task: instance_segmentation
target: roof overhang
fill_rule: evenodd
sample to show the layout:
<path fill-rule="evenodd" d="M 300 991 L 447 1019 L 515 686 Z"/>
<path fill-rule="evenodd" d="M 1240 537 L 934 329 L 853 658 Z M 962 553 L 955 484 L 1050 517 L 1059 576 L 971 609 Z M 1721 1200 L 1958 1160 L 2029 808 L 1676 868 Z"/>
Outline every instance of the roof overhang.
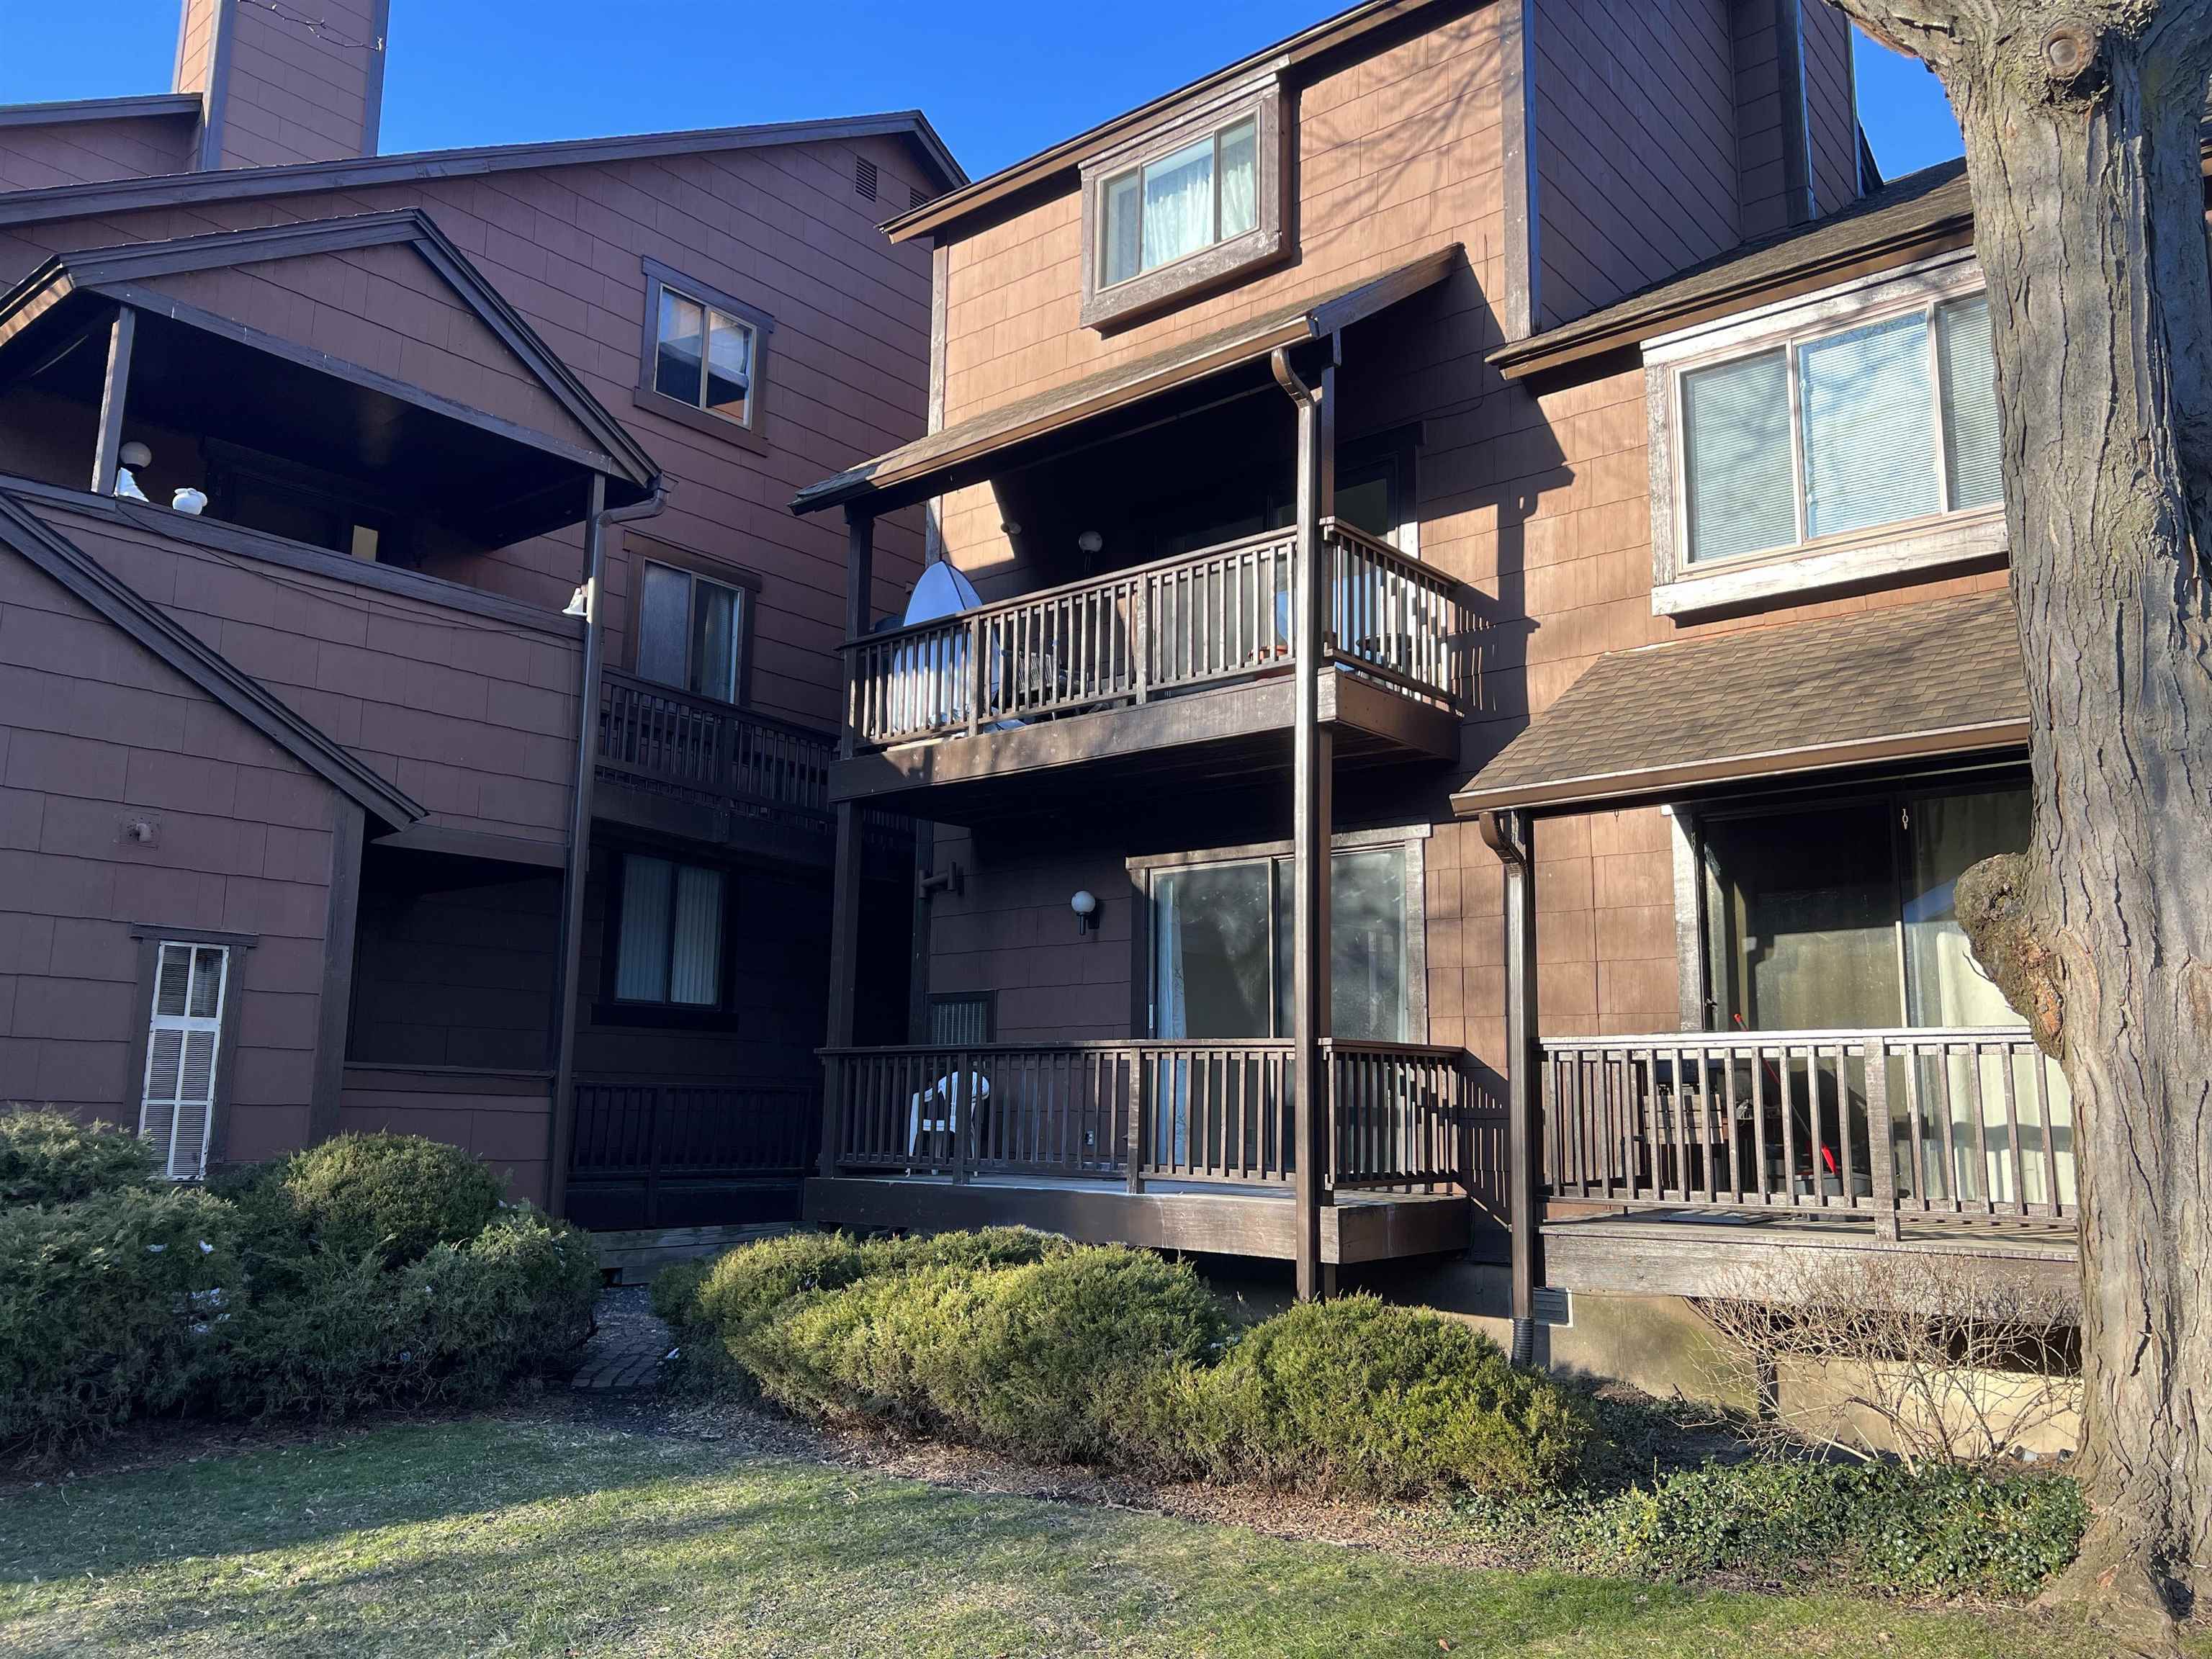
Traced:
<path fill-rule="evenodd" d="M 800 490 L 790 503 L 793 512 L 804 515 L 842 506 L 879 514 L 912 504 L 1017 464 L 1022 447 L 1266 359 L 1276 350 L 1332 338 L 1352 325 L 1436 285 L 1464 264 L 1463 249 L 1455 242 L 1378 276 L 1309 295 L 1222 330 L 1000 407 L 899 447 Z"/>
<path fill-rule="evenodd" d="M 144 119 L 198 119 L 203 109 L 202 97 L 195 92 L 0 105 L 0 127 L 46 126 L 93 122 Z"/>
<path fill-rule="evenodd" d="M 1461 817 L 1509 808 L 1543 811 L 1619 805 L 1798 775 L 2020 749 L 2027 742 L 2029 718 L 2015 617 L 2008 593 L 1996 592 L 1695 639 L 1604 655 L 1452 797 Z"/>

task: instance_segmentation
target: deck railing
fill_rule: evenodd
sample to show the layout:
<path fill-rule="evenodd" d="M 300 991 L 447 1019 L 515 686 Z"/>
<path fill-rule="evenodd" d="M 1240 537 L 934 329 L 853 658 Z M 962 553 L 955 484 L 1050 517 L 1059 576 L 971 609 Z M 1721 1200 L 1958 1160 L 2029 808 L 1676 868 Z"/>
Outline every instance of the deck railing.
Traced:
<path fill-rule="evenodd" d="M 1283 1186 L 1297 1171 L 1293 1044 L 1284 1040 L 1166 1041 L 825 1050 L 825 1087 L 837 1127 L 837 1165 L 842 1171 L 951 1176 L 1042 1176 L 1124 1182 L 1136 1191 L 1148 1180 Z M 1465 1183 L 1473 1114 L 1459 1051 L 1408 1045 L 1344 1042 L 1330 1043 L 1332 1187 L 1430 1188 Z"/>
<path fill-rule="evenodd" d="M 752 805 L 764 813 L 798 815 L 826 820 L 830 811 L 827 774 L 836 747 L 828 733 L 655 684 L 622 672 L 608 669 L 604 675 L 600 701 L 599 766 L 605 770 L 715 798 Z"/>
<path fill-rule="evenodd" d="M 1632 1208 L 1702 1209 L 1867 1218 L 1892 1237 L 1900 1218 L 2058 1224 L 2075 1218 L 2076 1183 L 2071 1103 L 2063 1076 L 2023 1030 L 1994 1028 L 1948 1030 L 1913 1029 L 1645 1036 L 1545 1042 L 1542 1146 L 1544 1188 L 1551 1198 Z"/>
<path fill-rule="evenodd" d="M 1275 532 L 985 605 L 953 617 L 880 633 L 844 646 L 848 726 L 861 748 L 1001 729 L 1030 720 L 1168 695 L 1289 668 L 1293 654 L 1292 608 L 1298 555 L 1295 532 Z M 1462 696 L 1472 615 L 1457 582 L 1375 539 L 1331 523 L 1325 537 L 1330 568 L 1325 627 L 1330 656 L 1354 670 L 1423 699 L 1455 704 Z"/>

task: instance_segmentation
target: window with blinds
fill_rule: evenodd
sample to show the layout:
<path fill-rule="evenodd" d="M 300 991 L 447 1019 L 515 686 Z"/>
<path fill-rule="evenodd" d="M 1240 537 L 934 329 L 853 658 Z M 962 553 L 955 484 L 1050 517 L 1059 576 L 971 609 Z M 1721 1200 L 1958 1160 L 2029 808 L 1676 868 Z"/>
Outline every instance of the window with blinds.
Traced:
<path fill-rule="evenodd" d="M 725 877 L 718 871 L 634 854 L 623 856 L 616 959 L 615 1000 L 621 1002 L 705 1009 L 720 1006 Z"/>
<path fill-rule="evenodd" d="M 166 1176 L 176 1180 L 196 1180 L 204 1176 L 216 1098 L 229 954 L 226 946 L 164 941 L 159 946 L 144 1074 L 142 1081 L 141 1137 L 154 1146 Z"/>
<path fill-rule="evenodd" d="M 1686 369 L 1680 377 L 1682 517 L 1689 562 L 1707 562 L 1764 553 L 1941 514 L 1986 507 L 2002 501 L 2001 442 L 1987 301 L 1979 294 L 1775 346 L 1730 362 Z"/>
<path fill-rule="evenodd" d="M 744 590 L 648 560 L 642 564 L 635 659 L 636 672 L 643 678 L 720 702 L 734 703 L 742 700 L 748 620 Z"/>

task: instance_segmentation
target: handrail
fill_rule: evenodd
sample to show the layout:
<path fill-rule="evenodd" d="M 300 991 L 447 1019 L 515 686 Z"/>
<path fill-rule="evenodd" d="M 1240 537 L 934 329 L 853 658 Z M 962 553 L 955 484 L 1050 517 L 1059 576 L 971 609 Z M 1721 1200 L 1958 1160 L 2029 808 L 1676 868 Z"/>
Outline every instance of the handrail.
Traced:
<path fill-rule="evenodd" d="M 744 725 L 778 732 L 796 739 L 817 744 L 834 757 L 836 746 L 836 734 L 825 728 L 811 726 L 798 720 L 727 702 L 647 678 L 633 672 L 610 666 L 603 670 L 605 681 L 686 705 L 706 715 L 728 719 Z"/>

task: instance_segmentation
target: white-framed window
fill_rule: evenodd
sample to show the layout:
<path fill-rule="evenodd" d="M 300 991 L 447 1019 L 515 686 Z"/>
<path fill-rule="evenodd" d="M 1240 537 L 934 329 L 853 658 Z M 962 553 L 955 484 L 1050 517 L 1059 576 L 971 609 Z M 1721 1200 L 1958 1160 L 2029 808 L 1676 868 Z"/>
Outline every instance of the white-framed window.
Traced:
<path fill-rule="evenodd" d="M 725 880 L 720 871 L 633 853 L 623 855 L 615 973 L 616 1002 L 696 1009 L 715 1009 L 720 1003 Z"/>
<path fill-rule="evenodd" d="M 749 621 L 749 596 L 744 588 L 654 561 L 642 560 L 636 647 L 636 671 L 640 677 L 726 703 L 743 701 Z"/>
<path fill-rule="evenodd" d="M 1655 609 L 1663 612 L 1742 602 L 2002 553 L 2002 438 L 1987 297 L 1973 264 L 1953 255 L 1919 270 L 1773 307 L 1651 343 L 1645 354 L 1654 419 Z"/>
<path fill-rule="evenodd" d="M 154 1146 L 167 1178 L 192 1181 L 204 1176 L 214 1115 L 231 951 L 228 946 L 165 940 L 158 945 L 142 1093 L 139 1134 Z"/>

